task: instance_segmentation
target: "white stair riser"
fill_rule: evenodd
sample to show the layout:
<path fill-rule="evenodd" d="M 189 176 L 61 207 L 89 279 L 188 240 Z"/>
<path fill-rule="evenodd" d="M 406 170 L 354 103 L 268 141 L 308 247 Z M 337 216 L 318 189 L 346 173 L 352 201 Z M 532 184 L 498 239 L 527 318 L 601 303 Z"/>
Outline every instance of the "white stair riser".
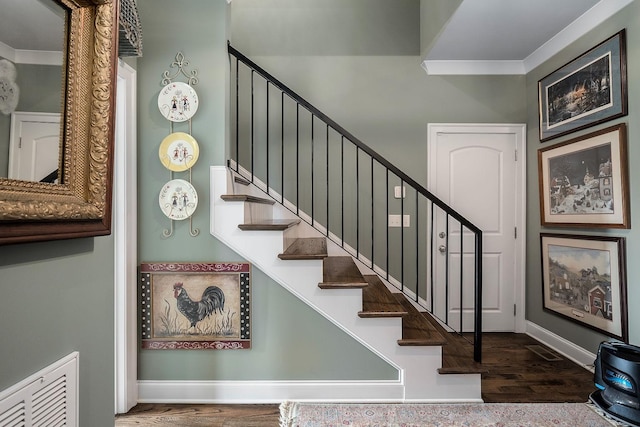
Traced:
<path fill-rule="evenodd" d="M 227 169 L 223 167 L 211 167 L 211 233 L 220 240 L 252 263 L 312 308 L 399 370 L 399 380 L 403 387 L 402 401 L 480 401 L 480 375 L 440 375 L 436 372 L 441 366 L 441 346 L 399 346 L 396 341 L 402 337 L 402 322 L 400 318 L 361 318 L 356 314 L 362 310 L 362 291 L 358 289 L 320 289 L 318 285 L 322 280 L 322 260 L 304 260 L 286 261 L 278 258 L 278 254 L 282 253 L 291 240 L 291 235 L 309 235 L 304 231 L 300 232 L 290 231 L 285 232 L 286 238 L 281 231 L 242 231 L 237 227 L 245 218 L 244 202 L 224 202 L 220 196 L 227 193 Z M 291 218 L 293 214 L 276 204 L 273 208 L 273 218 Z"/>

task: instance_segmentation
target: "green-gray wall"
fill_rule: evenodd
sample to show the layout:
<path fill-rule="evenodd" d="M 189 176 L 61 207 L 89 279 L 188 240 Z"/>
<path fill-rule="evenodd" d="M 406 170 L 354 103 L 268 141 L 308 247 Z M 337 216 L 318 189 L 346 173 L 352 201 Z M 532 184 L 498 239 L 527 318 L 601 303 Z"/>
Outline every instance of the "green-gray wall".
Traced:
<path fill-rule="evenodd" d="M 536 156 L 539 145 L 537 134 L 537 80 L 626 26 L 629 80 L 629 116 L 616 121 L 628 123 L 630 164 L 639 156 L 636 140 L 640 130 L 636 115 L 639 109 L 640 89 L 633 77 L 640 67 L 640 31 L 636 17 L 640 15 L 640 4 L 635 2 L 525 77 L 429 77 L 417 71 L 419 57 L 403 58 L 398 66 L 390 64 L 393 58 L 375 57 L 351 58 L 354 69 L 335 58 L 299 58 L 300 65 L 290 58 L 260 58 L 266 68 L 284 80 L 310 99 L 356 135 L 372 143 L 422 183 L 426 181 L 426 124 L 430 122 L 527 122 L 528 130 L 527 319 L 593 352 L 601 336 L 542 311 L 540 283 L 538 193 Z M 224 163 L 225 119 L 226 27 L 224 0 L 190 0 L 188 9 L 166 0 L 138 0 L 138 4 L 145 31 L 145 53 L 138 66 L 139 108 L 139 261 L 239 260 L 238 256 L 208 235 L 208 165 Z M 72 351 L 80 351 L 80 425 L 113 426 L 113 237 L 95 238 L 0 247 L 0 318 L 4 327 L 0 335 L 0 357 L 4 362 L 0 368 L 0 390 L 8 387 Z M 348 345 L 352 359 L 368 354 L 254 268 L 253 287 L 254 349 L 248 351 L 183 353 L 166 351 L 140 353 L 141 379 L 203 379 L 199 374 L 204 368 L 205 378 L 243 379 L 254 378 L 334 378 L 341 373 L 323 365 L 341 344 Z M 194 182 L 203 199 L 193 223 L 202 233 L 196 238 L 188 237 L 187 223 L 176 223 L 176 237 L 163 241 L 159 236 L 168 225 L 156 204 L 159 187 L 170 178 L 157 159 L 157 147 L 170 130 L 157 111 L 156 100 L 162 72 L 168 68 L 178 50 L 182 52 L 200 72 L 201 109 L 193 122 L 194 135 L 201 145 L 202 156 L 194 171 Z M 635 229 L 597 232 L 627 237 L 629 307 L 639 298 L 637 283 L 640 266 L 633 262 L 640 252 L 636 220 L 632 220 Z M 360 113 L 340 104 L 339 93 L 324 94 L 313 85 L 324 80 L 347 92 L 365 99 L 348 101 L 351 108 L 376 103 L 383 111 L 368 107 Z M 630 167 L 631 215 L 638 210 L 640 171 Z M 390 115 L 389 125 L 401 130 L 400 139 L 391 138 L 383 126 L 374 129 L 385 132 L 380 138 L 368 126 Z M 630 311 L 630 342 L 640 344 L 640 314 Z M 398 87 L 405 70 L 416 85 L 387 101 L 386 96 Z M 374 367 L 356 376 L 389 377 L 388 366 L 374 362 Z M 187 32 L 171 31 L 174 16 L 189 24 Z M 307 60 L 306 74 L 316 80 L 308 85 L 296 74 Z M 319 349 L 307 334 L 316 334 L 318 341 L 329 341 L 329 349 Z M 391 86 L 377 85 L 368 76 L 372 73 Z M 317 354 L 299 354 L 308 344 Z"/>
<path fill-rule="evenodd" d="M 139 244 L 138 261 L 243 261 L 240 257 L 209 234 L 209 165 L 225 165 L 226 117 L 226 97 L 229 62 L 227 52 L 227 2 L 223 0 L 191 0 L 188 8 L 169 0 L 143 0 L 138 2 L 144 33 L 144 56 L 138 60 L 138 112 Z M 252 348 L 248 350 L 224 351 L 175 351 L 141 350 L 139 360 L 139 378 L 145 380 L 301 380 L 396 379 L 397 371 L 290 294 L 254 266 L 252 270 Z M 197 69 L 199 81 L 195 86 L 199 99 L 199 108 L 192 120 L 192 132 L 200 147 L 199 161 L 192 169 L 192 179 L 200 198 L 198 208 L 193 217 L 193 226 L 201 231 L 197 237 L 190 237 L 188 221 L 176 222 L 174 235 L 165 240 L 161 232 L 171 226 L 158 207 L 158 194 L 162 185 L 172 177 L 158 159 L 158 147 L 170 131 L 169 122 L 162 117 L 157 108 L 157 97 L 161 87 L 162 72 L 169 69 L 179 51 L 190 63 L 188 71 Z M 177 31 L 176 17 L 190 24 L 186 30 Z M 188 131 L 187 124 L 174 124 L 174 131 Z M 186 178 L 189 174 L 175 174 L 174 178 Z"/>
<path fill-rule="evenodd" d="M 640 298 L 640 266 L 636 261 L 640 253 L 640 231 L 637 212 L 640 208 L 640 169 L 633 166 L 640 155 L 640 149 L 637 142 L 640 131 L 640 121 L 636 120 L 639 109 L 640 85 L 636 77 L 640 68 L 640 27 L 638 19 L 640 15 L 640 2 L 636 1 L 562 51 L 527 75 L 527 91 L 528 132 L 527 233 L 527 286 L 526 299 L 528 320 L 547 329 L 587 350 L 595 353 L 599 343 L 607 337 L 546 312 L 542 311 L 541 265 L 539 236 L 541 232 L 620 236 L 626 238 L 627 252 L 627 299 L 629 310 L 629 340 L 632 344 L 640 345 L 640 313 L 634 309 L 636 303 Z M 540 148 L 545 147 L 610 126 L 617 123 L 626 123 L 628 127 L 628 148 L 631 216 L 631 230 L 546 228 L 540 227 L 540 217 L 537 163 L 537 152 Z M 537 84 L 539 80 L 579 55 L 618 32 L 626 27 L 627 43 L 627 61 L 629 114 L 619 119 L 540 144 L 538 134 L 538 115 Z"/>
<path fill-rule="evenodd" d="M 0 334 L 0 358 L 4 361 L 0 366 L 0 390 L 4 390 L 74 351 L 79 351 L 79 426 L 113 426 L 114 402 L 114 303 L 113 270 L 114 238 L 110 236 L 52 242 L 23 244 L 0 247 L 0 286 L 2 293 L 0 300 L 0 316 L 2 327 Z"/>
<path fill-rule="evenodd" d="M 638 63 L 637 16 L 639 5 L 635 2 L 622 11 L 530 73 L 526 76 L 428 76 L 418 66 L 420 58 L 400 53 L 396 57 L 374 52 L 369 55 L 323 55 L 312 51 L 305 57 L 298 52 L 272 54 L 260 48 L 279 38 L 278 29 L 287 27 L 290 15 L 277 17 L 268 30 L 248 26 L 247 12 L 232 21 L 232 44 L 335 120 L 420 183 L 426 184 L 426 124 L 446 122 L 526 123 L 528 127 L 527 206 L 526 319 L 594 353 L 604 336 L 542 311 L 539 236 L 541 231 L 567 231 L 549 229 L 541 230 L 538 198 L 537 150 L 541 147 L 537 134 L 537 80 L 623 28 L 627 28 L 627 41 L 629 84 L 629 116 L 616 120 L 629 123 L 629 157 L 632 162 L 635 154 L 633 137 L 638 125 L 632 120 L 638 88 L 634 87 L 633 72 Z M 637 235 L 632 231 L 599 230 L 573 230 L 574 233 L 609 234 L 627 237 L 627 260 L 633 260 L 637 251 Z M 638 297 L 633 281 L 640 273 L 630 261 L 628 267 L 628 302 Z M 629 318 L 630 342 L 640 343 L 639 319 L 632 310 Z M 320 41 L 331 28 L 328 24 L 320 29 L 313 29 L 298 36 Z M 639 176 L 631 167 L 631 211 L 634 212 L 634 182 L 638 182 Z M 248 0 L 237 0 L 231 6 L 242 5 Z M 252 43 L 251 37 L 262 40 L 259 44 Z M 301 14 L 310 12 L 298 9 Z M 393 32 L 394 37 L 403 37 Z"/>

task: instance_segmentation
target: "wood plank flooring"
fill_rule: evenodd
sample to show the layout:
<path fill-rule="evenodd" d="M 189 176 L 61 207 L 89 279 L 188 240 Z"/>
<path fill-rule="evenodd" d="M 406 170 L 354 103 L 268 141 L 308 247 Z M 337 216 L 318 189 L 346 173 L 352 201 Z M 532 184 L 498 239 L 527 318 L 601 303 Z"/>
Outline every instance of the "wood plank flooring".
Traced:
<path fill-rule="evenodd" d="M 482 378 L 482 396 L 485 402 L 586 402 L 590 393 L 595 390 L 593 383 L 593 375 L 587 370 L 560 356 L 560 360 L 549 361 L 527 347 L 541 345 L 543 350 L 548 349 L 527 335 L 508 333 L 488 333 L 483 336 L 484 348 L 482 365 L 487 371 Z M 115 427 L 149 426 L 158 427 L 194 427 L 199 426 L 222 427 L 277 427 L 279 418 L 279 405 L 193 405 L 139 404 L 126 414 L 116 416 Z"/>

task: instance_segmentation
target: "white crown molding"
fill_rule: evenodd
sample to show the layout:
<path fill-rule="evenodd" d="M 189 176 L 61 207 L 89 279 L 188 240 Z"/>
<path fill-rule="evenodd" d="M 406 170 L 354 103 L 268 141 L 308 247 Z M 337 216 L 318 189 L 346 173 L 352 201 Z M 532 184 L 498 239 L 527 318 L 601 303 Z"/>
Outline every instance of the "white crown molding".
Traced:
<path fill-rule="evenodd" d="M 17 50 L 16 50 L 14 62 L 20 64 L 43 65 L 61 66 L 63 62 L 63 56 L 62 52 L 48 51 Z"/>
<path fill-rule="evenodd" d="M 522 61 L 516 60 L 494 61 L 468 60 L 424 60 L 421 65 L 429 75 L 516 75 L 525 74 L 524 65 Z"/>
<path fill-rule="evenodd" d="M 632 0 L 602 0 L 594 6 L 527 57 L 523 61 L 526 74 L 549 59 L 563 49 L 572 43 L 634 1 Z"/>
<path fill-rule="evenodd" d="M 0 56 L 16 64 L 47 65 L 61 66 L 63 62 L 63 53 L 56 51 L 44 51 L 22 50 L 15 49 L 1 42 L 0 43 Z"/>
<path fill-rule="evenodd" d="M 602 0 L 557 34 L 523 60 L 498 61 L 462 60 L 424 60 L 421 65 L 429 75 L 525 75 L 543 63 L 600 24 L 634 1 L 632 0 Z"/>

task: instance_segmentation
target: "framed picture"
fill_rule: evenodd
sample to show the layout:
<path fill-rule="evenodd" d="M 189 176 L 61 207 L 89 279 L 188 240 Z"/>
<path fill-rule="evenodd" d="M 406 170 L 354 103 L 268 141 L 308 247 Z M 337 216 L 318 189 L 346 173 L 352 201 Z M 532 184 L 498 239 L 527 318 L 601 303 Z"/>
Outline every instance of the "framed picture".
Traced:
<path fill-rule="evenodd" d="M 250 349 L 250 263 L 142 263 L 140 267 L 140 301 L 141 305 L 142 349 Z"/>
<path fill-rule="evenodd" d="M 545 77 L 538 82 L 539 102 L 539 135 L 542 142 L 619 117 L 627 114 L 626 44 L 625 29 L 616 34 Z"/>
<path fill-rule="evenodd" d="M 567 226 L 611 228 L 630 228 L 626 125 L 620 124 L 552 146 L 538 150 L 538 157 L 541 221 L 542 226 Z"/>
<path fill-rule="evenodd" d="M 566 318 L 609 336 L 628 342 L 626 283 L 625 240 L 621 237 L 607 237 L 545 234 L 541 235 L 541 249 L 543 292 L 543 309 Z"/>

